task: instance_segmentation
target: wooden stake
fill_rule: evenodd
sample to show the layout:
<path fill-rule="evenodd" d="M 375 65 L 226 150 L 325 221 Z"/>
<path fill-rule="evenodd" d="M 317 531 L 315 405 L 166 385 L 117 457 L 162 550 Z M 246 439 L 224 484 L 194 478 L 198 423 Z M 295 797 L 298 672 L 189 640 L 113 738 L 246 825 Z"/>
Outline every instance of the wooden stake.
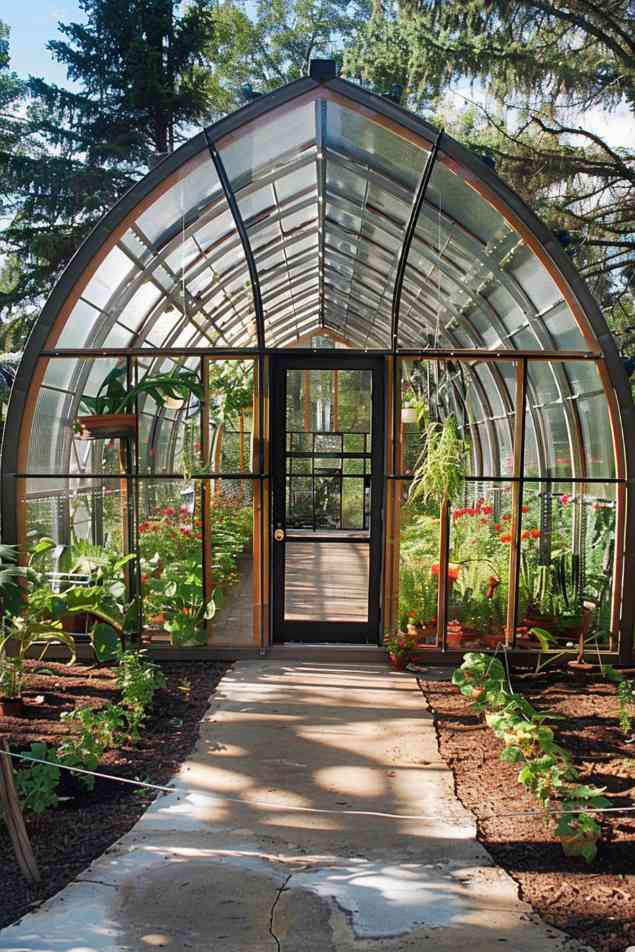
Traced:
<path fill-rule="evenodd" d="M 39 883 L 41 878 L 26 829 L 15 786 L 13 771 L 10 757 L 0 753 L 0 804 L 18 864 L 25 879 L 32 885 Z M 0 742 L 0 750 L 8 754 L 9 748 L 6 739 L 2 738 Z"/>

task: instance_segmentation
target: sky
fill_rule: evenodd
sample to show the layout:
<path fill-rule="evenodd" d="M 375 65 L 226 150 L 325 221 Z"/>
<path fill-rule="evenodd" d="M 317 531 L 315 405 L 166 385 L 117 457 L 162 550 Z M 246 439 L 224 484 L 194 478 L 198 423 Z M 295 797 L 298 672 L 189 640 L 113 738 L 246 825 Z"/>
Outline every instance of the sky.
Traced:
<path fill-rule="evenodd" d="M 78 0 L 0 0 L 0 19 L 10 27 L 10 52 L 12 69 L 22 77 L 31 75 L 44 77 L 47 81 L 66 86 L 73 86 L 67 79 L 65 67 L 54 60 L 45 45 L 59 34 L 57 28 L 59 22 L 77 22 L 83 19 Z M 586 114 L 581 124 L 603 137 L 613 146 L 632 146 L 635 135 L 635 129 L 632 115 L 626 107 L 623 107 L 608 115 L 598 108 Z M 469 89 L 458 85 L 456 104 L 460 109 L 463 92 L 470 96 Z"/>
<path fill-rule="evenodd" d="M 63 85 L 68 85 L 65 67 L 54 60 L 46 45 L 50 40 L 59 37 L 57 26 L 59 22 L 74 22 L 81 21 L 82 17 L 78 2 L 74 0 L 16 0 L 0 0 L 0 19 L 10 27 L 10 48 L 11 68 L 22 77 L 30 75 L 45 77 L 48 81 Z"/>

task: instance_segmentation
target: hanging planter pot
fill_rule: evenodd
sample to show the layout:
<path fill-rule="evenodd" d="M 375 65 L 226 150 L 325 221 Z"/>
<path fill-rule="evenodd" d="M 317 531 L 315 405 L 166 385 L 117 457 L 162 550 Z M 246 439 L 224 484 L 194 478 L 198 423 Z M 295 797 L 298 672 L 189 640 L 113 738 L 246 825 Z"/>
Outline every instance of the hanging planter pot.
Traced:
<path fill-rule="evenodd" d="M 126 414 L 105 414 L 103 415 L 81 416 L 77 418 L 80 439 L 85 440 L 123 438 L 133 438 L 136 432 L 137 420 L 136 415 Z"/>
<path fill-rule="evenodd" d="M 405 424 L 408 423 L 417 423 L 417 409 L 414 407 L 403 407 L 401 410 L 401 422 Z"/>
<path fill-rule="evenodd" d="M 163 400 L 164 405 L 166 409 L 173 410 L 177 411 L 182 409 L 185 405 L 185 401 L 180 399 L 166 396 Z"/>

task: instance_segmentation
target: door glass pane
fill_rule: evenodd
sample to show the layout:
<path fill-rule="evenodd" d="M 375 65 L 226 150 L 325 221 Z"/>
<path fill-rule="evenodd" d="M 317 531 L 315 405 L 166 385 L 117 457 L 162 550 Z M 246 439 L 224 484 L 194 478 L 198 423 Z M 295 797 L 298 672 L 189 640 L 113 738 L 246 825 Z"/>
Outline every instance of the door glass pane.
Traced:
<path fill-rule="evenodd" d="M 285 423 L 286 427 L 285 453 L 286 504 L 285 523 L 287 529 L 313 531 L 369 531 L 371 454 L 372 392 L 372 374 L 371 370 L 313 369 L 287 369 L 286 376 Z"/>
<path fill-rule="evenodd" d="M 285 567 L 285 621 L 344 622 L 366 623 L 368 618 L 369 544 L 349 541 L 335 542 L 294 542 L 286 544 Z"/>

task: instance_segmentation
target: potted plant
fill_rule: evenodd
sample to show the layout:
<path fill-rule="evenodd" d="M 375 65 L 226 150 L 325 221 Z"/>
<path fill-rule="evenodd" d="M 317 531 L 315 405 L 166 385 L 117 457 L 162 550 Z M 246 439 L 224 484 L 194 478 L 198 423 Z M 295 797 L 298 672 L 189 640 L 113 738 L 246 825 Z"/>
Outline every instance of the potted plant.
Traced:
<path fill-rule="evenodd" d="M 404 632 L 400 630 L 387 639 L 385 644 L 388 654 L 388 661 L 393 670 L 400 671 L 404 671 L 417 644 L 418 639 L 416 633 Z"/>
<path fill-rule="evenodd" d="M 107 374 L 94 397 L 83 396 L 79 407 L 88 413 L 77 417 L 77 429 L 81 439 L 130 438 L 135 434 L 137 420 L 133 410 L 138 396 L 149 395 L 158 405 L 164 405 L 165 400 L 185 401 L 191 394 L 203 399 L 203 388 L 195 371 L 180 366 L 164 374 L 148 375 L 135 385 L 127 387 L 127 367 L 115 367 Z"/>

